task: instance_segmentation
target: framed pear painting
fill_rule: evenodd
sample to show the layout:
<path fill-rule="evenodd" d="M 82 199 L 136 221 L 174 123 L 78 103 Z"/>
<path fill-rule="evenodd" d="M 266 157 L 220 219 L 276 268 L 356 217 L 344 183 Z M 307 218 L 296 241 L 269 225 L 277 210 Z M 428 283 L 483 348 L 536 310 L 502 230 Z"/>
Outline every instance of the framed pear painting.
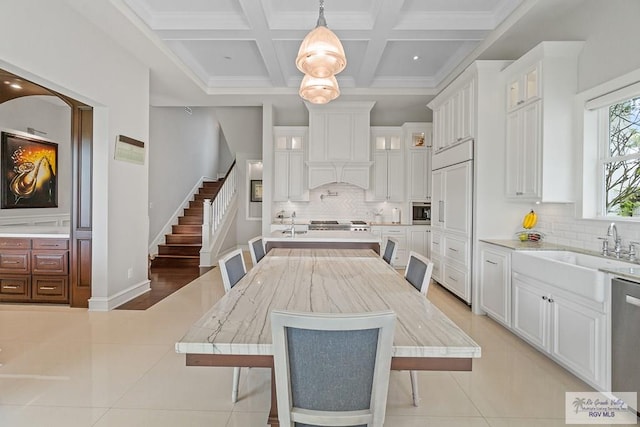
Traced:
<path fill-rule="evenodd" d="M 1 209 L 26 208 L 50 208 L 57 207 L 58 144 L 7 132 L 2 132 L 1 141 L 2 169 L 1 182 L 2 188 Z"/>

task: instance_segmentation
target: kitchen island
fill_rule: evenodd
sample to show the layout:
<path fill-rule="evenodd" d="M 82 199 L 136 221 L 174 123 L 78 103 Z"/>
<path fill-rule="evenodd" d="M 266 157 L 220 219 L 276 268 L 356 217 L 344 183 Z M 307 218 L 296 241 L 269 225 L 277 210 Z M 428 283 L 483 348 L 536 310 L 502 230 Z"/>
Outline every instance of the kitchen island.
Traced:
<path fill-rule="evenodd" d="M 380 254 L 380 246 L 379 237 L 371 232 L 361 231 L 352 231 L 313 230 L 309 231 L 296 232 L 293 238 L 290 231 L 274 231 L 269 235 L 264 237 L 265 245 L 267 251 L 274 248 L 306 248 L 329 249 L 373 249 L 376 253 Z"/>

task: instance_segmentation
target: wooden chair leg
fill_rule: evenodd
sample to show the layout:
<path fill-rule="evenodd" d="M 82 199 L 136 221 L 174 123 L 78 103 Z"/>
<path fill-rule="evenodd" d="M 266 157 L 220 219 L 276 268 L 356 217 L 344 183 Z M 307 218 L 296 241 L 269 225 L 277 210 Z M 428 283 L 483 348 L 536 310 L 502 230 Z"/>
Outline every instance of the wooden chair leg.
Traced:
<path fill-rule="evenodd" d="M 240 376 L 240 367 L 234 367 L 233 375 L 232 396 L 232 403 L 236 403 L 237 401 Z"/>
<path fill-rule="evenodd" d="M 417 371 L 410 371 L 411 386 L 412 390 L 413 404 L 415 407 L 419 406 L 419 400 L 420 400 L 419 396 Z"/>

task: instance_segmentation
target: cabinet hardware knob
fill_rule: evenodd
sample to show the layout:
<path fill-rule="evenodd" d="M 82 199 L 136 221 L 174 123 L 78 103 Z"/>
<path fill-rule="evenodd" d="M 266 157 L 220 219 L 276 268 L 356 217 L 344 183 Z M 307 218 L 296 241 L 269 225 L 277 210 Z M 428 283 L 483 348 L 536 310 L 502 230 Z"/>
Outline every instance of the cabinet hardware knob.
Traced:
<path fill-rule="evenodd" d="M 4 264 L 17 264 L 20 262 L 18 261 L 4 261 Z"/>
<path fill-rule="evenodd" d="M 497 265 L 497 263 L 489 260 L 486 260 L 486 262 L 493 265 Z"/>
<path fill-rule="evenodd" d="M 458 280 L 450 276 L 448 276 L 449 279 L 455 282 L 459 281 Z"/>
<path fill-rule="evenodd" d="M 3 289 L 17 289 L 18 287 L 14 285 L 3 285 Z"/>
<path fill-rule="evenodd" d="M 546 296 L 542 296 L 543 301 L 544 300 L 548 300 L 548 297 Z"/>
<path fill-rule="evenodd" d="M 55 290 L 56 288 L 57 287 L 46 286 L 42 286 L 38 288 L 41 290 Z"/>
<path fill-rule="evenodd" d="M 449 248 L 449 250 L 454 252 L 458 252 L 459 251 L 453 248 Z"/>
<path fill-rule="evenodd" d="M 554 301 L 554 299 L 550 298 L 548 300 L 549 303 L 553 303 Z"/>

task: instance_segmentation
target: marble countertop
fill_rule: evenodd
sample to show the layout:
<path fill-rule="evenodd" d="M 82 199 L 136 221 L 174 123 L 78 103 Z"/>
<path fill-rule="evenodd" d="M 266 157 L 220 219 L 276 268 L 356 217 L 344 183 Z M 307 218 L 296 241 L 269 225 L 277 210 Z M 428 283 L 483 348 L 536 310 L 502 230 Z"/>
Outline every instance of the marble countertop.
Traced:
<path fill-rule="evenodd" d="M 473 358 L 482 356 L 480 346 L 413 287 L 394 269 L 369 250 L 311 249 L 273 249 L 255 266 L 188 331 L 175 347 L 178 353 L 201 354 L 272 355 L 270 320 L 270 312 L 275 309 L 306 312 L 351 313 L 393 310 L 397 315 L 393 355 L 399 357 Z"/>
<path fill-rule="evenodd" d="M 514 250 L 572 250 L 565 246 L 555 244 L 542 241 L 532 242 L 534 241 L 525 241 L 513 240 L 503 239 L 505 240 L 497 239 L 480 239 L 481 243 L 482 242 L 488 243 L 503 247 Z"/>
<path fill-rule="evenodd" d="M 374 226 L 410 226 L 415 225 L 410 223 L 402 223 L 382 222 L 378 223 L 369 221 L 364 221 L 367 225 Z M 290 218 L 286 218 L 282 223 L 279 219 L 275 220 L 270 224 L 274 225 L 287 227 L 291 225 Z M 296 219 L 294 224 L 304 226 L 310 224 L 310 220 L 304 219 Z M 349 220 L 336 220 L 342 224 L 349 224 L 352 222 Z M 428 224 L 418 224 L 421 225 L 430 225 Z"/>
<path fill-rule="evenodd" d="M 583 249 L 555 244 L 541 241 L 537 242 L 510 240 L 481 239 L 480 241 L 519 251 L 548 250 L 569 251 L 599 257 L 606 259 L 619 261 L 627 263 L 630 267 L 618 268 L 609 268 L 607 267 L 599 268 L 599 270 L 610 274 L 614 276 L 628 279 L 634 281 L 640 281 L 640 264 L 631 262 L 627 260 L 604 256 L 600 253 Z"/>
<path fill-rule="evenodd" d="M 293 238 L 288 234 L 281 231 L 275 231 L 264 237 L 264 241 L 290 241 L 294 240 L 310 242 L 364 242 L 379 243 L 379 237 L 373 233 L 361 231 L 356 232 L 348 231 L 342 231 L 320 230 L 318 231 L 309 231 L 297 234 Z"/>
<path fill-rule="evenodd" d="M 0 237 L 19 238 L 70 238 L 70 229 L 68 226 L 64 227 L 48 226 L 0 226 Z"/>

